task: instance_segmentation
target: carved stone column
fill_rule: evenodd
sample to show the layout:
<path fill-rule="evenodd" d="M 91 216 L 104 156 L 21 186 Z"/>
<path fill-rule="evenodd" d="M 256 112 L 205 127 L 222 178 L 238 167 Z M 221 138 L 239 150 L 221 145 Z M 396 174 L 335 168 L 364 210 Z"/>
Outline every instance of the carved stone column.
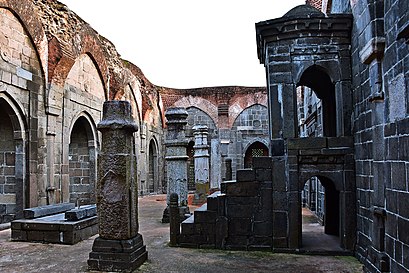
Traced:
<path fill-rule="evenodd" d="M 184 215 L 189 213 L 188 203 L 187 172 L 188 174 L 187 163 L 188 158 L 187 153 L 187 148 L 188 142 L 185 133 L 185 127 L 187 123 L 188 112 L 183 108 L 173 107 L 175 108 L 169 108 L 165 113 L 167 121 L 167 129 L 165 139 L 165 144 L 166 154 L 165 158 L 166 164 L 167 188 L 167 206 L 163 214 L 162 223 L 169 223 L 169 213 L 170 195 L 175 192 L 179 197 L 179 204 L 181 219 L 182 221 L 184 219 Z"/>
<path fill-rule="evenodd" d="M 130 102 L 125 101 L 108 101 L 104 103 L 102 121 L 98 124 L 98 128 L 102 133 L 102 147 L 98 159 L 98 178 L 96 195 L 99 223 L 99 237 L 95 239 L 88 261 L 89 269 L 103 271 L 132 271 L 141 265 L 147 258 L 147 252 L 142 237 L 139 233 L 138 216 L 138 203 L 136 169 L 136 156 L 134 152 L 134 141 L 133 134 L 138 128 L 132 119 Z"/>
<path fill-rule="evenodd" d="M 204 125 L 197 125 L 193 127 L 195 139 L 194 151 L 195 169 L 195 187 L 196 189 L 193 202 L 195 204 L 202 204 L 206 202 L 206 198 L 209 192 L 210 183 L 209 182 L 209 146 L 207 141 L 208 131 L 208 127 Z"/>

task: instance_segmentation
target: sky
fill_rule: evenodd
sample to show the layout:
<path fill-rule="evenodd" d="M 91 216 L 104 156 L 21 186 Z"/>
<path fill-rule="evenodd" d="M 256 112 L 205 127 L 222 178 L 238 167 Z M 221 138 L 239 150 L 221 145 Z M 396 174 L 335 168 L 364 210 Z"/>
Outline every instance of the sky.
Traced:
<path fill-rule="evenodd" d="M 92 26 L 99 33 L 112 42 L 123 59 L 127 60 L 140 67 L 149 81 L 156 85 L 175 88 L 193 88 L 215 86 L 266 86 L 266 80 L 264 67 L 257 58 L 255 23 L 280 17 L 297 5 L 304 4 L 306 0 L 115 0 L 59 0 Z"/>

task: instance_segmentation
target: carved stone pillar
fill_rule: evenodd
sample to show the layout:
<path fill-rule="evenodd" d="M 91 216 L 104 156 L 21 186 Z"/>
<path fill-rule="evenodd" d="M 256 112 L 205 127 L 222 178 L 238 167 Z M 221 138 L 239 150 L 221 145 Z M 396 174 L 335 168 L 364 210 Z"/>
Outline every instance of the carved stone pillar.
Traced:
<path fill-rule="evenodd" d="M 138 128 L 132 119 L 130 102 L 124 101 L 108 101 L 104 103 L 102 121 L 98 124 L 98 128 L 102 133 L 102 146 L 98 161 L 97 204 L 99 223 L 99 237 L 95 239 L 88 261 L 89 269 L 103 271 L 132 271 L 141 265 L 147 258 L 147 252 L 142 237 L 139 233 L 138 216 L 138 203 L 136 169 L 136 156 L 134 152 L 134 141 L 133 134 Z"/>
<path fill-rule="evenodd" d="M 210 174 L 209 169 L 209 146 L 207 141 L 208 133 L 208 127 L 204 125 L 197 125 L 193 127 L 195 139 L 194 151 L 195 169 L 195 187 L 196 189 L 193 202 L 195 204 L 202 204 L 206 202 L 206 198 L 209 193 L 210 182 L 209 179 Z"/>
<path fill-rule="evenodd" d="M 166 154 L 165 158 L 166 164 L 167 188 L 167 206 L 163 214 L 162 223 L 169 223 L 169 213 L 170 195 L 175 192 L 179 197 L 179 206 L 182 221 L 184 219 L 184 215 L 189 213 L 188 203 L 187 173 L 188 175 L 187 162 L 188 158 L 187 153 L 187 148 L 188 142 L 185 133 L 185 127 L 187 123 L 188 112 L 183 108 L 173 107 L 175 108 L 170 108 L 164 113 L 167 120 L 167 129 L 165 139 L 165 144 Z"/>

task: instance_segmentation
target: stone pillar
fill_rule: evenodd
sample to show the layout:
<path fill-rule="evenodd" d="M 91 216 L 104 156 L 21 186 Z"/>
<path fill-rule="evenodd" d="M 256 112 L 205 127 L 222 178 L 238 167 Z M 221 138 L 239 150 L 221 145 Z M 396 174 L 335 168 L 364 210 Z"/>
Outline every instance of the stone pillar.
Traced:
<path fill-rule="evenodd" d="M 230 158 L 226 158 L 225 161 L 226 171 L 225 176 L 225 180 L 227 181 L 231 181 L 232 179 L 232 159 Z"/>
<path fill-rule="evenodd" d="M 195 140 L 194 150 L 195 170 L 195 187 L 196 189 L 193 202 L 195 205 L 202 204 L 206 202 L 206 198 L 209 193 L 210 185 L 209 176 L 209 146 L 207 141 L 208 133 L 208 127 L 205 125 L 197 125 L 192 128 L 194 132 Z"/>
<path fill-rule="evenodd" d="M 184 215 L 189 213 L 189 209 L 187 205 L 188 199 L 187 176 L 188 172 L 187 161 L 188 160 L 187 151 L 188 140 L 185 136 L 185 127 L 187 123 L 188 112 L 183 108 L 176 107 L 170 108 L 164 113 L 167 120 L 167 129 L 165 139 L 165 144 L 166 154 L 165 158 L 166 164 L 167 186 L 167 206 L 163 214 L 162 223 L 169 223 L 169 215 L 170 195 L 175 192 L 179 197 L 178 202 L 182 221 L 184 219 Z"/>
<path fill-rule="evenodd" d="M 132 271 L 141 265 L 147 258 L 147 252 L 142 237 L 138 232 L 139 228 L 138 221 L 138 202 L 136 172 L 136 157 L 133 152 L 134 146 L 133 134 L 138 128 L 132 119 L 130 102 L 124 101 L 108 101 L 104 103 L 102 121 L 98 124 L 98 128 L 102 133 L 102 146 L 98 161 L 98 178 L 96 194 L 99 225 L 99 237 L 95 239 L 88 261 L 89 269 L 103 271 Z"/>

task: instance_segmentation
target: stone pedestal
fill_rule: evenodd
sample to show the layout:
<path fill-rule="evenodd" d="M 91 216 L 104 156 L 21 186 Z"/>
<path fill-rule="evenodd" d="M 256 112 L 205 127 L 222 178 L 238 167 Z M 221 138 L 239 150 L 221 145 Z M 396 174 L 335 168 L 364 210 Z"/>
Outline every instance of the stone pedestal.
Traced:
<path fill-rule="evenodd" d="M 138 128 L 132 119 L 130 102 L 124 101 L 109 101 L 104 103 L 102 121 L 98 124 L 98 128 L 102 133 L 102 147 L 98 159 L 98 180 L 96 193 L 99 224 L 99 237 L 95 239 L 88 261 L 89 269 L 103 271 L 132 271 L 141 265 L 147 258 L 147 252 L 142 237 L 138 232 L 138 204 L 136 170 L 136 157 L 133 152 L 134 146 L 133 134 Z"/>
<path fill-rule="evenodd" d="M 209 193 L 209 189 L 210 185 L 209 180 L 209 146 L 207 141 L 208 131 L 208 127 L 204 125 L 197 125 L 193 127 L 195 139 L 194 151 L 195 169 L 195 187 L 196 189 L 193 201 L 193 204 L 198 205 L 202 204 L 206 202 L 206 198 Z"/>
<path fill-rule="evenodd" d="M 185 214 L 189 214 L 189 209 L 187 205 L 188 200 L 187 199 L 188 192 L 187 183 L 187 175 L 188 171 L 187 166 L 187 162 L 188 158 L 187 153 L 187 148 L 188 142 L 185 136 L 185 127 L 187 123 L 188 112 L 183 108 L 176 108 L 169 108 L 165 113 L 167 121 L 167 129 L 165 139 L 165 146 L 166 154 L 165 159 L 166 163 L 167 187 L 167 206 L 163 214 L 162 223 L 169 223 L 169 214 L 170 194 L 175 193 L 179 196 L 178 200 L 181 218 L 183 221 Z"/>

